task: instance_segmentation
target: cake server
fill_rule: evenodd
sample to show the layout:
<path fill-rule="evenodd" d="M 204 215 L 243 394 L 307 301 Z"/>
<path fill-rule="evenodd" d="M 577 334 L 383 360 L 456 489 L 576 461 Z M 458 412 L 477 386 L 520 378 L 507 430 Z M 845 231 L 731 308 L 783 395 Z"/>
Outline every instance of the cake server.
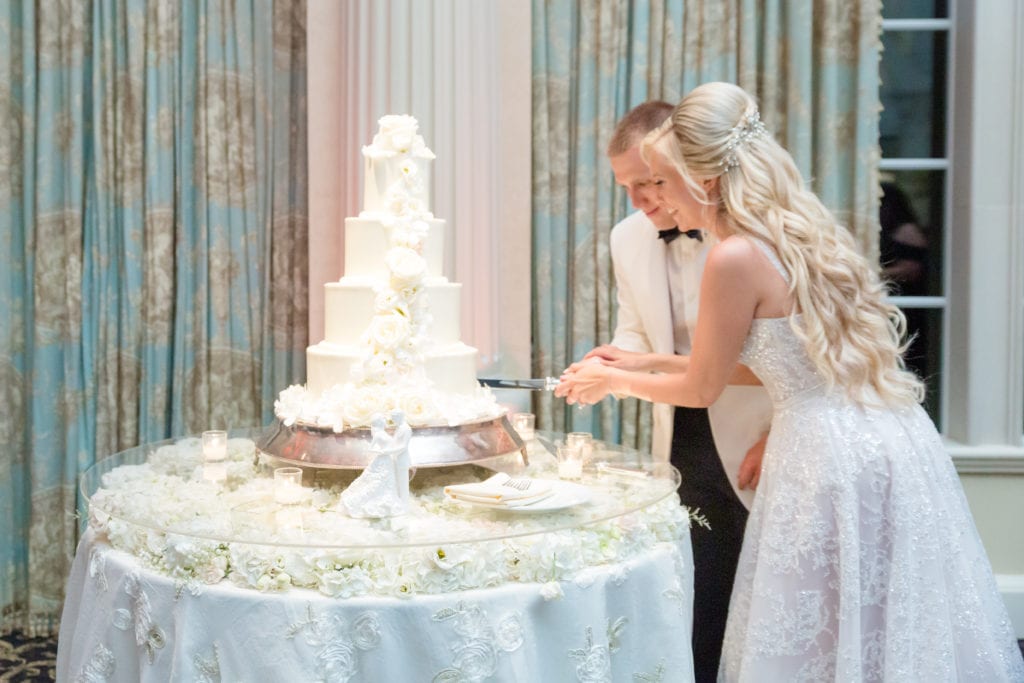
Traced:
<path fill-rule="evenodd" d="M 521 379 L 478 378 L 478 382 L 485 386 L 496 388 L 502 388 L 525 389 L 535 391 L 553 391 L 559 382 L 559 379 L 554 377 L 547 377 L 545 378 Z"/>

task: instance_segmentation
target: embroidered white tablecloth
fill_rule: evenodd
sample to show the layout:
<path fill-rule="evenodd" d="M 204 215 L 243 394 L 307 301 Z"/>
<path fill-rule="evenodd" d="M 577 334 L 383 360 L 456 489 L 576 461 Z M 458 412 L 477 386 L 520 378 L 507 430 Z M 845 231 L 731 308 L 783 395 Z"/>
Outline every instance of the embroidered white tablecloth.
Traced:
<path fill-rule="evenodd" d="M 512 583 L 489 588 L 402 598 L 375 596 L 339 599 L 305 588 L 266 593 L 225 582 L 198 587 L 143 568 L 132 556 L 113 549 L 88 530 L 79 546 L 69 580 L 59 639 L 57 674 L 60 681 L 364 681 L 376 682 L 487 681 L 505 682 L 638 681 L 692 681 L 690 650 L 693 570 L 689 542 L 660 543 L 624 562 L 585 569 L 570 579 L 554 583 Z"/>

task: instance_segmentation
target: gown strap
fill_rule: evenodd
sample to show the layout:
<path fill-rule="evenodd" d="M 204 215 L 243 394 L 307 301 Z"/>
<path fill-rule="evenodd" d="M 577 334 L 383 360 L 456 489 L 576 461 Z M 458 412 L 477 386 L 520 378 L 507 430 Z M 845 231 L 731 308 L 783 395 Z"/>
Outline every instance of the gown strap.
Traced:
<path fill-rule="evenodd" d="M 751 242 L 757 246 L 765 255 L 781 276 L 786 283 L 790 284 L 791 279 L 788 273 L 782 264 L 774 248 L 765 242 L 759 239 L 751 239 Z"/>

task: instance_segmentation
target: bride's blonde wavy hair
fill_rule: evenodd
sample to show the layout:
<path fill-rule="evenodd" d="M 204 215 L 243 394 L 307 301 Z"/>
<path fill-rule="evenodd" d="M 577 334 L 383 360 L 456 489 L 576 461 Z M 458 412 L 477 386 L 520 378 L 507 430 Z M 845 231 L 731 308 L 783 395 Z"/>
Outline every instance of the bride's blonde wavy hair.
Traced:
<path fill-rule="evenodd" d="M 852 399 L 863 404 L 903 405 L 923 400 L 923 383 L 903 366 L 905 318 L 899 309 L 885 301 L 885 287 L 875 271 L 857 250 L 852 237 L 805 184 L 790 154 L 769 136 L 759 121 L 755 100 L 737 85 L 718 82 L 701 85 L 685 96 L 665 123 L 646 137 L 641 150 L 645 156 L 652 148 L 673 164 L 695 196 L 716 207 L 718 222 L 729 233 L 756 238 L 774 249 L 789 277 L 789 292 L 795 303 L 789 322 L 829 387 L 842 387 Z M 720 200 L 712 203 L 699 181 L 718 177 Z"/>

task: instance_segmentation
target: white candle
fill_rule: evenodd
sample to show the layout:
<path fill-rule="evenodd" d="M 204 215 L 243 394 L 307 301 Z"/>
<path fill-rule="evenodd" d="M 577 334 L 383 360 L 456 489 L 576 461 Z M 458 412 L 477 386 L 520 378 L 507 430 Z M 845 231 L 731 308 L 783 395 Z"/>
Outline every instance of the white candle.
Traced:
<path fill-rule="evenodd" d="M 282 467 L 274 470 L 274 498 L 277 503 L 284 505 L 290 505 L 300 502 L 304 493 L 301 483 L 302 470 L 297 467 Z"/>
<path fill-rule="evenodd" d="M 567 460 L 558 462 L 558 473 L 560 478 L 567 479 L 580 479 L 582 476 L 582 462 L 579 460 Z"/>
<path fill-rule="evenodd" d="M 593 453 L 593 436 L 587 432 L 572 432 L 567 435 L 566 444 L 571 447 L 575 447 L 579 449 L 581 456 L 581 460 L 585 463 L 590 461 Z"/>
<path fill-rule="evenodd" d="M 221 462 L 225 460 L 227 455 L 227 435 L 226 431 L 220 430 L 210 430 L 202 432 L 202 449 L 203 457 L 205 462 Z"/>
<path fill-rule="evenodd" d="M 558 447 L 556 452 L 558 463 L 558 473 L 560 478 L 567 479 L 580 479 L 582 475 L 582 469 L 583 463 L 582 456 L 582 452 L 578 447 L 563 445 Z"/>
<path fill-rule="evenodd" d="M 535 435 L 535 415 L 531 413 L 514 413 L 511 417 L 511 421 L 514 429 L 523 441 L 531 441 Z"/>

